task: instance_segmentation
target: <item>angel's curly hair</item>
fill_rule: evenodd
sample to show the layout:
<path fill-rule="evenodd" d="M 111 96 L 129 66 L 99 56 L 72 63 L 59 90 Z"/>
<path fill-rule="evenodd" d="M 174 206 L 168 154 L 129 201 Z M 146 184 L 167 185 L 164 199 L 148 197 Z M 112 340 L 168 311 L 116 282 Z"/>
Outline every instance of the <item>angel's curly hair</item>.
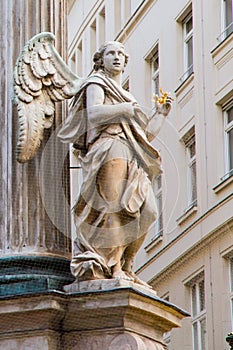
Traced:
<path fill-rule="evenodd" d="M 96 72 L 97 71 L 101 69 L 104 69 L 103 58 L 104 53 L 106 49 L 109 45 L 117 43 L 118 44 L 123 48 L 124 48 L 124 46 L 121 42 L 113 41 L 109 41 L 105 43 L 104 43 L 94 55 L 93 58 L 94 65 L 93 68 Z M 125 53 L 125 68 L 127 64 L 129 59 L 129 55 Z"/>

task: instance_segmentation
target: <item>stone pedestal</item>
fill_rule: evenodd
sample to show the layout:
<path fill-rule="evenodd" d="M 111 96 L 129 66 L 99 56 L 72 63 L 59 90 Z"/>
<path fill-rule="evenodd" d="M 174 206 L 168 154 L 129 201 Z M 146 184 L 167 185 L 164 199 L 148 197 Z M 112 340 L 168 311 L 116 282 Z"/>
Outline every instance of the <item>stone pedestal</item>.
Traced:
<path fill-rule="evenodd" d="M 0 350 L 16 349 L 23 350 L 42 350 L 117 350 L 163 350 L 167 348 L 163 343 L 163 333 L 169 331 L 175 327 L 180 327 L 181 320 L 188 315 L 185 311 L 157 297 L 156 292 L 131 282 L 116 280 L 106 280 L 100 281 L 84 282 L 67 287 L 65 292 L 53 292 L 41 294 L 28 294 L 20 297 L 0 299 Z"/>

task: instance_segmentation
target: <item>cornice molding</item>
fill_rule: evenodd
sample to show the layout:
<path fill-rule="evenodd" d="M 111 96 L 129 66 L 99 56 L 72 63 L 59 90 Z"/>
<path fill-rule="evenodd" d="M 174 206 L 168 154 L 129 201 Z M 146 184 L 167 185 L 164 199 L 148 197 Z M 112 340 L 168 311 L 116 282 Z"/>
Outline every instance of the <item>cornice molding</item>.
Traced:
<path fill-rule="evenodd" d="M 179 267 L 183 265 L 191 259 L 200 252 L 200 250 L 204 249 L 207 245 L 209 245 L 218 239 L 222 237 L 223 234 L 225 234 L 230 231 L 231 233 L 233 230 L 233 218 L 228 221 L 229 222 L 224 223 L 221 227 L 217 228 L 216 231 L 210 233 L 196 244 L 197 245 L 193 246 L 189 249 L 183 254 L 181 255 L 162 271 L 161 271 L 154 277 L 148 283 L 153 286 L 154 285 L 158 284 L 168 276 L 169 276 L 175 272 Z"/>

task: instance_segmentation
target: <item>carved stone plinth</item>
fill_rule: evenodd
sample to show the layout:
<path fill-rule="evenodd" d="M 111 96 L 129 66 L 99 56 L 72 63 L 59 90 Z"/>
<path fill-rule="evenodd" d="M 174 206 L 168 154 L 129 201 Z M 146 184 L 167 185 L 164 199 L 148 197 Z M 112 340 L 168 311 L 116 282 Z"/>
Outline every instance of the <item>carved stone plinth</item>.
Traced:
<path fill-rule="evenodd" d="M 100 281 L 82 282 L 66 288 L 66 292 L 53 292 L 41 294 L 29 294 L 12 298 L 0 298 L 0 350 L 16 349 L 23 350 L 27 349 L 60 350 L 64 349 L 69 350 L 108 350 L 163 350 L 167 348 L 163 343 L 163 333 L 180 326 L 181 319 L 189 315 L 186 312 L 171 304 L 157 297 L 156 292 L 130 282 L 118 280 L 106 280 Z"/>

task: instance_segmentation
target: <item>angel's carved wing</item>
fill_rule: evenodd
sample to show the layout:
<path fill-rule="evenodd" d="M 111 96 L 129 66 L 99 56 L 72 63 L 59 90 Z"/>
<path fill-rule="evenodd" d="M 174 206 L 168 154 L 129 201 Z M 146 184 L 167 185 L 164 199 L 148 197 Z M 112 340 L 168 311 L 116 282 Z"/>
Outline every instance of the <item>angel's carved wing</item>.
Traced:
<path fill-rule="evenodd" d="M 63 60 L 54 46 L 55 35 L 46 31 L 35 36 L 28 41 L 17 60 L 14 71 L 14 101 L 17 106 L 19 120 L 17 149 L 16 150 L 17 160 L 22 163 L 27 161 L 33 158 L 42 141 L 44 129 L 52 126 L 55 107 L 54 103 L 66 99 L 70 98 L 76 94 L 79 89 L 82 80 L 72 72 Z"/>

